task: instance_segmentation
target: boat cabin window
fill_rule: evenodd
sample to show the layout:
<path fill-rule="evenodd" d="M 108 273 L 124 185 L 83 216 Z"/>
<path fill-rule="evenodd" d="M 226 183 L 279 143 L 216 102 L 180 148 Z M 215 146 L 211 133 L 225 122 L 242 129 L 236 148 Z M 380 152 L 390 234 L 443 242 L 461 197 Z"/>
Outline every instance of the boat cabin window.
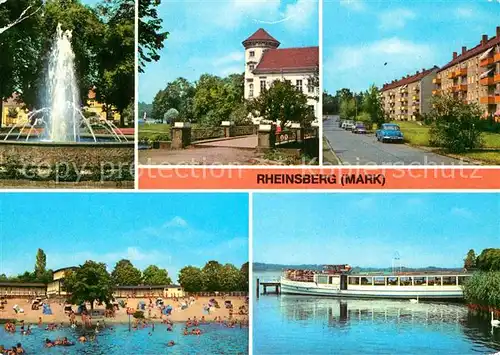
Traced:
<path fill-rule="evenodd" d="M 443 276 L 443 285 L 446 286 L 452 285 L 456 285 L 456 276 Z"/>
<path fill-rule="evenodd" d="M 426 277 L 414 277 L 414 285 L 418 286 L 419 285 L 427 285 L 427 281 Z"/>
<path fill-rule="evenodd" d="M 381 276 L 383 277 L 374 277 L 374 285 L 379 286 L 385 286 L 385 277 Z"/>
<path fill-rule="evenodd" d="M 441 286 L 441 277 L 428 276 L 428 285 L 431 286 Z"/>
<path fill-rule="evenodd" d="M 359 277 L 350 277 L 348 278 L 349 282 L 348 281 L 349 285 L 359 285 Z"/>
<path fill-rule="evenodd" d="M 400 285 L 403 286 L 411 286 L 412 284 L 412 277 L 400 277 Z"/>
<path fill-rule="evenodd" d="M 322 275 L 318 275 L 317 278 L 317 283 L 322 284 L 327 284 L 328 282 L 328 276 Z"/>
<path fill-rule="evenodd" d="M 387 281 L 387 285 L 396 286 L 398 285 L 398 278 L 396 277 L 388 277 Z"/>
<path fill-rule="evenodd" d="M 372 277 L 361 277 L 361 285 L 372 285 Z"/>
<path fill-rule="evenodd" d="M 458 285 L 464 285 L 465 283 L 469 277 L 470 276 L 458 276 Z"/>

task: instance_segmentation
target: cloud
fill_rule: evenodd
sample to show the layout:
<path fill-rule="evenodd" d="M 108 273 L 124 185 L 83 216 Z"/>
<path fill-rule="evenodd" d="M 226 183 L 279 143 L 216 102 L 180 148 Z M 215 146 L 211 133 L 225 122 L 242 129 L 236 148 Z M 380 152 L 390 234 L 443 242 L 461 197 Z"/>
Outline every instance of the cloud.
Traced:
<path fill-rule="evenodd" d="M 235 62 L 239 62 L 243 63 L 244 59 L 244 52 L 242 51 L 236 51 L 228 54 L 224 56 L 216 58 L 213 62 L 215 66 L 218 66 L 230 64 Z"/>
<path fill-rule="evenodd" d="M 292 30 L 305 30 L 309 29 L 312 25 L 318 25 L 317 15 L 318 13 L 318 2 L 313 0 L 299 0 L 294 4 L 288 4 L 285 9 L 284 16 L 284 21 L 287 27 Z"/>
<path fill-rule="evenodd" d="M 474 17 L 475 15 L 475 11 L 473 8 L 463 7 L 457 7 L 454 12 L 457 19 L 469 19 Z"/>
<path fill-rule="evenodd" d="M 391 9 L 393 10 L 386 11 L 379 14 L 379 19 L 380 23 L 379 25 L 380 29 L 385 30 L 391 30 L 405 28 L 407 21 L 412 20 L 416 18 L 416 14 L 412 11 L 408 9 Z"/>
<path fill-rule="evenodd" d="M 187 221 L 181 217 L 179 216 L 175 216 L 169 221 L 164 224 L 165 227 L 187 227 L 188 225 Z"/>
<path fill-rule="evenodd" d="M 455 207 L 451 209 L 451 214 L 458 217 L 469 219 L 473 217 L 473 214 L 469 209 L 460 207 Z"/>
<path fill-rule="evenodd" d="M 366 8 L 364 1 L 360 0 L 340 0 L 340 5 L 350 10 L 360 12 L 360 11 L 364 11 Z"/>

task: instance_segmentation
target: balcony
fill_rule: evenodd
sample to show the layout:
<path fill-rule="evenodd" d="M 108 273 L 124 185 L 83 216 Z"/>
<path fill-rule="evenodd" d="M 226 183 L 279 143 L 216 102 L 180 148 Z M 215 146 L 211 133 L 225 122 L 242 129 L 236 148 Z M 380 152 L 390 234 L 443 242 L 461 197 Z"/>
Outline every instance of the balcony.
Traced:
<path fill-rule="evenodd" d="M 498 53 L 494 55 L 493 59 L 494 63 L 500 62 L 500 53 Z"/>
<path fill-rule="evenodd" d="M 459 85 L 454 85 L 452 88 L 452 92 L 466 92 L 467 90 L 467 85 L 463 84 Z"/>
<path fill-rule="evenodd" d="M 432 95 L 439 95 L 441 91 L 442 90 L 438 89 L 436 90 L 432 90 Z"/>
<path fill-rule="evenodd" d="M 408 89 L 406 88 L 402 89 L 400 89 L 400 93 L 403 94 L 404 94 L 408 93 Z"/>
<path fill-rule="evenodd" d="M 415 95 L 413 95 L 412 98 L 412 100 L 417 101 L 419 101 L 419 96 Z"/>
<path fill-rule="evenodd" d="M 481 97 L 480 99 L 480 103 L 483 104 L 495 104 L 500 103 L 500 95 L 488 95 L 490 96 Z"/>
<path fill-rule="evenodd" d="M 404 102 L 408 101 L 408 98 L 407 97 L 403 97 L 399 99 L 400 102 Z"/>
<path fill-rule="evenodd" d="M 441 84 L 441 78 L 434 78 L 432 82 L 434 84 Z"/>
<path fill-rule="evenodd" d="M 491 65 L 494 64 L 494 57 L 488 57 L 490 58 L 486 58 L 480 61 L 480 67 L 486 67 Z"/>
<path fill-rule="evenodd" d="M 485 78 L 484 78 L 480 80 L 480 84 L 483 85 L 487 86 L 494 85 L 495 82 L 493 77 L 487 77 Z"/>
<path fill-rule="evenodd" d="M 452 71 L 448 73 L 447 76 L 448 79 L 453 79 L 455 76 L 455 72 Z"/>
<path fill-rule="evenodd" d="M 455 73 L 455 77 L 457 77 L 466 76 L 467 74 L 467 68 L 461 68 L 456 70 L 455 69 L 454 75 Z"/>
<path fill-rule="evenodd" d="M 494 83 L 500 83 L 500 74 L 495 74 L 497 75 L 494 75 L 493 79 Z"/>

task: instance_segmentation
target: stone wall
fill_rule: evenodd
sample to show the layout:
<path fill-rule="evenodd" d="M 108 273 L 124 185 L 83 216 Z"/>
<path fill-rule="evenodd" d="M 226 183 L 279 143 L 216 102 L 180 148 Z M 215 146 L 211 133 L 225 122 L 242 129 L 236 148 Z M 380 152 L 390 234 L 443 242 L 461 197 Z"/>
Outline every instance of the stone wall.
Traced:
<path fill-rule="evenodd" d="M 134 160 L 134 143 L 93 143 L 89 144 L 85 143 L 57 143 L 59 144 L 38 142 L 37 143 L 0 141 L 0 165 L 4 165 L 9 163 L 15 161 L 22 165 L 46 166 L 50 166 L 58 164 L 73 164 L 77 166 L 97 167 L 107 163 L 114 164 L 133 164 Z"/>

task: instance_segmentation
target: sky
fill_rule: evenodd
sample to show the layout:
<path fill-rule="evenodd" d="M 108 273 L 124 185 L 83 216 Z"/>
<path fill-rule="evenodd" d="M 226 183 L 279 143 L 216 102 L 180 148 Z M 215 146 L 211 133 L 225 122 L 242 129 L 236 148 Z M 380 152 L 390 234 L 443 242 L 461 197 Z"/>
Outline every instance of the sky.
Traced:
<path fill-rule="evenodd" d="M 164 42 L 165 47 L 160 53 L 161 59 L 148 65 L 145 73 L 139 76 L 139 101 L 150 103 L 158 91 L 165 88 L 167 83 L 179 77 L 184 77 L 191 81 L 197 80 L 201 74 L 207 73 L 223 76 L 233 73 L 242 73 L 244 69 L 244 48 L 241 43 L 257 30 L 262 27 L 281 43 L 280 48 L 319 45 L 318 25 L 318 0 L 223 0 L 197 1 L 163 0 L 158 10 L 159 16 L 163 21 L 163 31 L 169 31 L 168 39 Z"/>
<path fill-rule="evenodd" d="M 167 270 L 173 281 L 177 282 L 177 273 L 183 266 L 192 265 L 202 267 L 208 260 L 216 260 L 222 263 L 232 263 L 238 268 L 248 260 L 248 194 L 222 193 L 218 194 L 116 193 L 4 193 L 0 195 L 0 274 L 4 273 L 10 276 L 34 270 L 36 250 L 41 247 L 47 255 L 47 267 L 51 269 L 80 265 L 89 259 L 106 263 L 110 273 L 117 261 L 123 258 L 128 259 L 137 267 L 142 270 L 152 263 Z"/>
<path fill-rule="evenodd" d="M 451 60 L 453 51 L 461 52 L 461 47 L 473 48 L 479 43 L 483 33 L 493 38 L 500 19 L 500 3 L 496 0 L 456 0 L 452 1 L 420 0 L 325 0 L 323 7 L 323 64 L 324 89 L 331 93 L 345 87 L 355 91 L 365 91 L 373 82 L 378 86 L 425 68 L 429 68 L 435 65 L 442 66 Z"/>
<path fill-rule="evenodd" d="M 500 194 L 473 194 L 457 193 L 409 194 L 397 193 L 370 194 L 332 193 L 328 194 L 253 194 L 253 257 L 255 262 L 286 264 L 347 264 L 365 267 L 391 267 L 393 259 L 399 254 L 401 266 L 414 267 L 463 267 L 463 260 L 469 249 L 473 248 L 478 254 L 485 248 L 500 247 Z"/>

